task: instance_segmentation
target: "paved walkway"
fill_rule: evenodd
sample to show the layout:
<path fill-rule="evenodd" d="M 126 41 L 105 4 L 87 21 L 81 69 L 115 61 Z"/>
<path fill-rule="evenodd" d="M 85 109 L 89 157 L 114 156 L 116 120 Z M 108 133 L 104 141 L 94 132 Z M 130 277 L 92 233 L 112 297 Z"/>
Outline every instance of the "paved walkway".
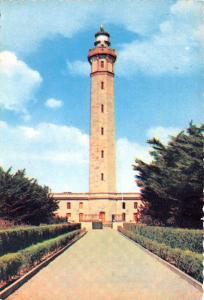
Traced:
<path fill-rule="evenodd" d="M 97 230 L 88 232 L 84 237 L 68 249 L 21 287 L 14 294 L 7 299 L 11 300 L 201 300 L 203 294 L 175 273 L 141 249 L 135 244 L 111 229 Z"/>

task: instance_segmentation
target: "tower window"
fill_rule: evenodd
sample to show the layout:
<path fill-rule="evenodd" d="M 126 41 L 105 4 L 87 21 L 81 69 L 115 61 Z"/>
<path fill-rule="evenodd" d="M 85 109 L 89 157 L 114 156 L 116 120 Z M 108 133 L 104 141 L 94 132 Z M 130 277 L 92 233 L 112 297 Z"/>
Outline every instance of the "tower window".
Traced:
<path fill-rule="evenodd" d="M 126 207 L 126 203 L 124 202 L 122 202 L 122 208 L 125 209 Z"/>
<path fill-rule="evenodd" d="M 79 209 L 83 209 L 83 202 L 80 202 L 79 205 Z"/>
<path fill-rule="evenodd" d="M 101 61 L 101 68 L 104 68 L 104 61 Z"/>
<path fill-rule="evenodd" d="M 101 173 L 101 181 L 104 181 L 104 173 Z"/>
<path fill-rule="evenodd" d="M 104 135 L 104 129 L 105 128 L 101 127 L 101 135 Z"/>
<path fill-rule="evenodd" d="M 104 150 L 101 150 L 101 158 L 104 158 Z"/>
<path fill-rule="evenodd" d="M 104 89 L 104 82 L 102 80 L 101 85 L 101 89 Z"/>
<path fill-rule="evenodd" d="M 103 114 L 104 110 L 104 106 L 105 105 L 101 104 L 101 111 Z"/>
<path fill-rule="evenodd" d="M 126 218 L 126 214 L 124 213 L 122 213 L 122 221 L 124 221 L 125 223 Z"/>
<path fill-rule="evenodd" d="M 69 202 L 67 202 L 67 209 L 71 209 L 71 203 Z"/>

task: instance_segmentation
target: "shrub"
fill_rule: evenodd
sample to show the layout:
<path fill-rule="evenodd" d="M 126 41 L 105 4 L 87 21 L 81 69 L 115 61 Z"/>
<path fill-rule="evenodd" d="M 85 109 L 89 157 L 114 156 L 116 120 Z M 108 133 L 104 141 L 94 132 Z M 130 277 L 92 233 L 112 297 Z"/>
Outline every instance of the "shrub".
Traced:
<path fill-rule="evenodd" d="M 19 272 L 19 270 L 22 264 L 22 258 L 20 253 L 12 253 L 4 256 L 0 257 L 0 281 L 8 281 Z"/>
<path fill-rule="evenodd" d="M 15 229 L 1 230 L 0 231 L 0 256 L 5 254 L 8 253 L 12 253 L 29 246 L 57 236 L 77 229 L 80 229 L 80 224 L 57 224 L 52 225 L 44 225 L 36 227 L 35 226 L 23 227 L 19 227 Z"/>
<path fill-rule="evenodd" d="M 152 240 L 155 240 L 160 243 L 164 243 L 169 246 L 173 248 L 179 248 L 192 251 L 195 252 L 202 253 L 203 251 L 203 243 L 202 245 L 203 237 L 203 230 L 197 230 L 185 229 L 175 228 L 163 227 L 153 226 L 139 225 L 131 223 L 125 223 L 124 228 L 130 231 L 136 232 L 137 233 Z"/>
<path fill-rule="evenodd" d="M 7 282 L 5 281 L 10 281 L 13 277 L 17 276 L 22 269 L 28 269 L 33 266 L 40 262 L 44 256 L 64 246 L 72 239 L 78 234 L 80 233 L 80 230 L 75 230 L 75 231 L 67 233 L 49 240 L 33 245 L 22 250 L 16 253 L 12 253 L 4 255 L 5 256 L 0 257 L 0 282 L 2 281 Z"/>
<path fill-rule="evenodd" d="M 188 250 L 184 250 L 176 248 L 172 248 L 169 246 L 163 243 L 159 243 L 156 241 L 145 237 L 137 233 L 138 232 L 129 231 L 121 227 L 120 226 L 119 231 L 141 245 L 146 248 L 150 251 L 159 256 L 180 269 L 197 280 L 201 282 L 202 282 L 203 277 L 202 270 L 202 254 L 192 252 L 192 251 Z"/>
<path fill-rule="evenodd" d="M 57 215 L 54 216 L 49 219 L 49 224 L 59 224 L 66 223 L 67 225 L 67 218 L 66 217 L 62 217 Z"/>

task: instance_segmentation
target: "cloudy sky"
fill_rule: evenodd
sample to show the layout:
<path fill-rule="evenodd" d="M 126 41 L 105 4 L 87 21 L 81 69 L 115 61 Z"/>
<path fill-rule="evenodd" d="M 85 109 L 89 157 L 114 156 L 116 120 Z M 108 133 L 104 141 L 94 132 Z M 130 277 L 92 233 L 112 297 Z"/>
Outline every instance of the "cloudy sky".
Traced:
<path fill-rule="evenodd" d="M 149 160 L 147 139 L 154 136 L 166 142 L 169 136 L 188 126 L 191 119 L 198 125 L 202 120 L 203 76 L 202 37 L 204 30 L 202 23 L 202 1 L 192 0 L 123 0 L 107 1 L 68 0 L 8 1 L 0 1 L 1 20 L 0 79 L 0 164 L 6 169 L 11 166 L 15 170 L 25 168 L 28 176 L 36 177 L 41 184 L 49 185 L 53 191 L 88 191 L 88 171 L 90 87 L 89 68 L 87 57 L 88 50 L 93 47 L 95 33 L 102 23 L 111 36 L 112 47 L 117 50 L 118 58 L 116 63 L 115 92 L 117 155 L 117 179 L 118 191 L 136 191 L 132 166 L 135 157 Z"/>

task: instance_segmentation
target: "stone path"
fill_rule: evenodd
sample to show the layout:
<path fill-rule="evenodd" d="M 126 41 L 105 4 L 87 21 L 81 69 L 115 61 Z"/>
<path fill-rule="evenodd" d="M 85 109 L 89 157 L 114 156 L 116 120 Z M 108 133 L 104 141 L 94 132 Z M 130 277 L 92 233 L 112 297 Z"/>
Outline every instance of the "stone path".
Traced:
<path fill-rule="evenodd" d="M 111 229 L 104 230 L 96 230 L 88 232 L 86 235 L 38 273 L 12 295 L 6 299 L 13 300 L 202 300 L 202 293 L 175 273 L 141 249 L 135 244 Z"/>

